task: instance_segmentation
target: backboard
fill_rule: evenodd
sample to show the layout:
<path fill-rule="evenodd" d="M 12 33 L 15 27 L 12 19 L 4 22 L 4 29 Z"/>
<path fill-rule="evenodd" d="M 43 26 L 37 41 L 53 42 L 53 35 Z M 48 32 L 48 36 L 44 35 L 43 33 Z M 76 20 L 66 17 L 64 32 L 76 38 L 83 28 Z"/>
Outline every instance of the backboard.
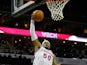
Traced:
<path fill-rule="evenodd" d="M 20 16 L 25 13 L 41 5 L 42 5 L 43 2 L 45 2 L 45 0 L 11 0 L 11 14 L 13 17 L 17 17 Z"/>
<path fill-rule="evenodd" d="M 23 14 L 25 12 L 23 10 L 28 7 L 29 7 L 35 3 L 35 1 L 29 1 L 25 2 L 24 0 L 11 0 L 11 13 L 13 17 L 17 17 Z"/>

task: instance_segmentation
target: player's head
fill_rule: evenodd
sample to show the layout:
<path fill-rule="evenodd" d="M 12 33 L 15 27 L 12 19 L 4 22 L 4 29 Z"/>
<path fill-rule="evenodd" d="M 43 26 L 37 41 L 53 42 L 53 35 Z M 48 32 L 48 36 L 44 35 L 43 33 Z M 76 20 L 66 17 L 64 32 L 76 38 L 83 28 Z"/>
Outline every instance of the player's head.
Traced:
<path fill-rule="evenodd" d="M 50 42 L 48 40 L 44 39 L 43 43 L 42 41 L 42 46 L 46 48 L 46 49 L 50 49 Z"/>

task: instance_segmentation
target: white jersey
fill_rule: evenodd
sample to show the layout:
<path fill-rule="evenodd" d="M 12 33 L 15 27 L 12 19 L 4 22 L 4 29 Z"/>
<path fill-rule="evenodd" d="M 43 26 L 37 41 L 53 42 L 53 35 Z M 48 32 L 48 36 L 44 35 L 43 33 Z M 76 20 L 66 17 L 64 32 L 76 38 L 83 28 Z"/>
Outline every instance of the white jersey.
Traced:
<path fill-rule="evenodd" d="M 52 65 L 53 61 L 53 56 L 54 56 L 51 50 L 46 49 L 43 47 L 42 47 L 35 53 L 35 57 L 34 60 L 33 65 Z"/>

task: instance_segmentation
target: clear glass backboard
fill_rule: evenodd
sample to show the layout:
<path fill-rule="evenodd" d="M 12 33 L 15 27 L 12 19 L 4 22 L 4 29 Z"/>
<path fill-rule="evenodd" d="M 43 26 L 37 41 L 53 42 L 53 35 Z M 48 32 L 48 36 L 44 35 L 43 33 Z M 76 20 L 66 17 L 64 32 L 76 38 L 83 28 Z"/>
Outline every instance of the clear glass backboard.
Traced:
<path fill-rule="evenodd" d="M 20 16 L 25 13 L 41 5 L 42 5 L 43 2 L 45 2 L 45 0 L 11 0 L 11 14 L 13 17 L 17 17 Z"/>
<path fill-rule="evenodd" d="M 12 16 L 16 17 L 21 15 L 25 13 L 28 9 L 28 7 L 29 9 L 31 5 L 32 7 L 35 2 L 36 1 L 31 0 L 11 0 L 11 12 Z"/>

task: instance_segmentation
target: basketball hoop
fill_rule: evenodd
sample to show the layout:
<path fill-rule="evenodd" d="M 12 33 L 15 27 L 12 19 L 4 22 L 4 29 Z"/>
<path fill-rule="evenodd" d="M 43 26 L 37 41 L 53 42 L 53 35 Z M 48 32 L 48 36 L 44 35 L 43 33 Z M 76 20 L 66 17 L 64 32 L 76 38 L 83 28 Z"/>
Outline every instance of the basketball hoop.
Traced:
<path fill-rule="evenodd" d="M 64 6 L 70 1 L 68 0 L 47 0 L 46 3 L 48 8 L 51 13 L 51 16 L 54 21 L 62 20 L 64 18 L 63 13 Z"/>

